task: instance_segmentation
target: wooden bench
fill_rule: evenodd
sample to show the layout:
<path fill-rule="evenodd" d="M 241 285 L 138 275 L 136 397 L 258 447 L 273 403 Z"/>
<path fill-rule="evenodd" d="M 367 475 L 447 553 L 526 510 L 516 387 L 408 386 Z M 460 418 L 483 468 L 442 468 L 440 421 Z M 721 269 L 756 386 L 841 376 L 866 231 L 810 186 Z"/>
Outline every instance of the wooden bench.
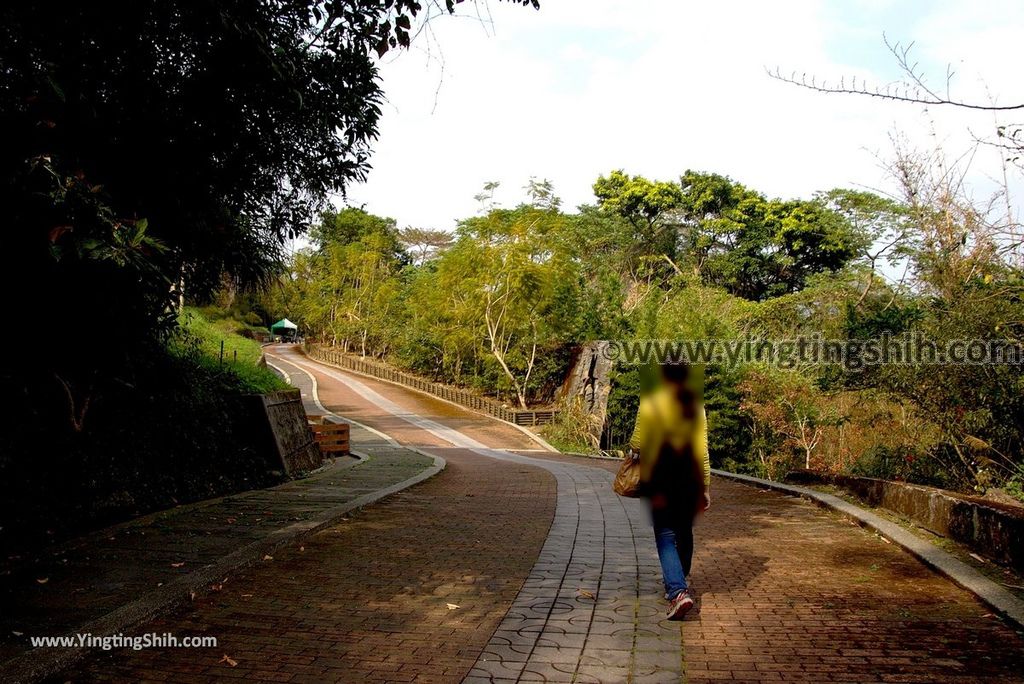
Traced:
<path fill-rule="evenodd" d="M 343 423 L 326 423 L 324 424 L 311 424 L 310 426 L 317 444 L 325 455 L 341 455 L 350 453 L 350 425 Z"/>

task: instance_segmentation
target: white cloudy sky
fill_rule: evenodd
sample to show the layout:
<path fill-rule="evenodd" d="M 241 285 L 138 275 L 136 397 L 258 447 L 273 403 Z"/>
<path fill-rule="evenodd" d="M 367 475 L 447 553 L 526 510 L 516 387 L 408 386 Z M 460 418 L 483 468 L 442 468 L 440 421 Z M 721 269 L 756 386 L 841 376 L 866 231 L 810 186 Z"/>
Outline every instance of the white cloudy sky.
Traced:
<path fill-rule="evenodd" d="M 899 129 L 927 146 L 931 129 L 952 156 L 969 148 L 972 130 L 987 135 L 994 127 L 992 115 L 892 103 L 858 97 L 816 94 L 772 80 L 764 72 L 766 66 L 833 77 L 856 75 L 884 85 L 901 75 L 882 38 L 916 43 L 914 53 L 936 85 L 944 85 L 947 63 L 955 69 L 954 95 L 986 100 L 990 91 L 1003 104 L 1024 102 L 1024 86 L 1017 71 L 1024 28 L 1024 3 L 981 0 L 790 0 L 784 2 L 664 0 L 542 0 L 540 11 L 490 0 L 491 26 L 469 18 L 439 18 L 431 23 L 437 43 L 421 41 L 410 51 L 385 58 L 381 73 L 387 98 L 369 181 L 351 188 L 347 203 L 397 219 L 398 224 L 447 229 L 479 208 L 473 197 L 488 179 L 502 182 L 497 198 L 508 207 L 523 199 L 522 186 L 531 175 L 552 180 L 567 209 L 593 201 L 591 186 L 598 175 L 617 168 L 658 179 L 674 179 L 687 169 L 720 172 L 775 197 L 808 197 L 813 191 L 839 186 L 891 187 L 878 161 L 891 153 L 890 134 Z M 980 150 L 971 175 L 980 196 L 992 191 L 985 178 L 1002 175 L 998 152 Z"/>

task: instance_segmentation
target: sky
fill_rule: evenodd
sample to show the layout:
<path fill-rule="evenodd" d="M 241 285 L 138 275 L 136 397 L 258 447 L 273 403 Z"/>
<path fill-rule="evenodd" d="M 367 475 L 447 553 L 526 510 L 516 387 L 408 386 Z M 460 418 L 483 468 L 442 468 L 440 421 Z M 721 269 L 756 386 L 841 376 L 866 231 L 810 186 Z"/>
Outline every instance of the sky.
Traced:
<path fill-rule="evenodd" d="M 721 173 L 773 197 L 808 198 L 816 191 L 839 187 L 896 190 L 884 167 L 892 155 L 892 135 L 899 133 L 924 150 L 941 146 L 951 159 L 971 151 L 974 136 L 989 136 L 996 126 L 994 115 L 939 107 L 928 108 L 856 96 L 819 94 L 771 79 L 766 68 L 836 80 L 841 76 L 883 85 L 900 80 L 900 69 L 883 41 L 914 42 L 913 54 L 932 85 L 945 88 L 947 65 L 953 69 L 952 94 L 964 99 L 1005 104 L 1024 102 L 1024 85 L 1017 73 L 1017 54 L 1024 32 L 1024 3 L 981 0 L 788 0 L 784 2 L 660 0 L 541 0 L 541 10 L 492 0 L 481 8 L 483 22 L 467 2 L 457 17 L 435 17 L 409 50 L 387 54 L 380 64 L 385 103 L 368 182 L 351 186 L 343 203 L 396 219 L 398 225 L 448 230 L 481 208 L 473 198 L 487 181 L 501 181 L 496 197 L 501 206 L 514 206 L 525 199 L 523 187 L 531 176 L 550 179 L 566 210 L 594 201 L 591 186 L 598 176 L 616 169 L 661 180 L 675 180 L 688 169 Z M 1001 154 L 981 147 L 973 155 L 968 180 L 979 201 L 990 196 L 1002 174 Z"/>

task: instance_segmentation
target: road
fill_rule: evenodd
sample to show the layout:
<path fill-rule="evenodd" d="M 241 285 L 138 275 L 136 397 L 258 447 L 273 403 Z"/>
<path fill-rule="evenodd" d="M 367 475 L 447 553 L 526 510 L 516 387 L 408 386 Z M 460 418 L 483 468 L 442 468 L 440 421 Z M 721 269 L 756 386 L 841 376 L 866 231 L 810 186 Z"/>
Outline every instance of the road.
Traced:
<path fill-rule="evenodd" d="M 289 682 L 359 681 L 478 682 L 554 681 L 561 682 L 800 681 L 825 682 L 1024 682 L 1024 637 L 990 614 L 977 599 L 878 537 L 800 499 L 717 479 L 712 484 L 714 507 L 697 525 L 693 576 L 701 608 L 679 624 L 662 620 L 664 605 L 654 541 L 643 503 L 615 496 L 610 486 L 614 464 L 539 452 L 537 443 L 514 427 L 412 391 L 315 363 L 288 346 L 277 346 L 268 355 L 302 389 L 312 411 L 329 411 L 358 421 L 353 440 L 390 440 L 445 458 L 448 468 L 434 478 L 369 508 L 241 575 L 182 611 L 153 622 L 151 631 L 218 636 L 216 651 L 152 650 L 93 657 L 73 673 L 76 680 L 226 681 L 237 678 Z"/>

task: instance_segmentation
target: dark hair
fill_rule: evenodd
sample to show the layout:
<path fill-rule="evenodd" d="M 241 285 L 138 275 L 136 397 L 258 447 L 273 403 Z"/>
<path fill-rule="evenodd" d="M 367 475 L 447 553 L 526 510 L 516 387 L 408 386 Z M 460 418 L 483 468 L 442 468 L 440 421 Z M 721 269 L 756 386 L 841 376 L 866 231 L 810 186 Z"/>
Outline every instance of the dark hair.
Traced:
<path fill-rule="evenodd" d="M 674 384 L 681 385 L 686 383 L 689 376 L 689 367 L 684 364 L 665 364 L 661 366 L 661 372 L 663 379 L 667 382 Z"/>

